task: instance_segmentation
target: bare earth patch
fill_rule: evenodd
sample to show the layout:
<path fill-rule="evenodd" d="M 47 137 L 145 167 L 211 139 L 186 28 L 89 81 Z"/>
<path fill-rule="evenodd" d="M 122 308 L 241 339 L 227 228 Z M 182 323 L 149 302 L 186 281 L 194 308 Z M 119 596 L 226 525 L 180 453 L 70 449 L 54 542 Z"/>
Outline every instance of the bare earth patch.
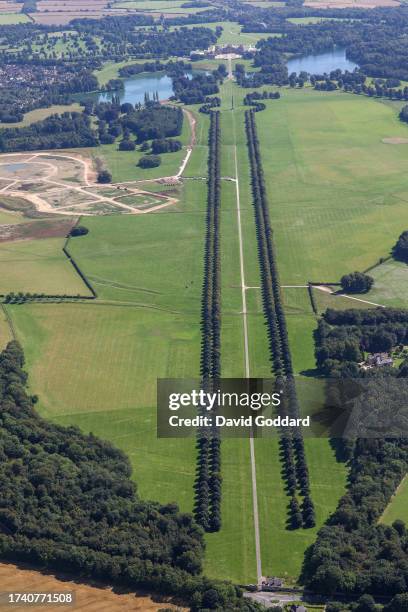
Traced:
<path fill-rule="evenodd" d="M 399 144 L 408 144 L 408 138 L 398 137 L 391 137 L 387 138 L 383 138 L 382 141 L 383 143 L 388 144 L 398 145 Z"/>
<path fill-rule="evenodd" d="M 149 596 L 141 596 L 130 593 L 115 594 L 111 589 L 97 584 L 90 585 L 77 583 L 67 576 L 63 576 L 59 579 L 52 575 L 39 572 L 31 569 L 18 567 L 14 564 L 0 563 L 0 583 L 2 592 L 65 592 L 70 591 L 75 593 L 75 604 L 71 606 L 36 605 L 33 609 L 37 612 L 59 612 L 63 609 L 72 610 L 94 610 L 100 612 L 156 612 L 163 607 L 181 610 L 188 610 L 185 608 L 179 608 L 164 601 L 157 603 Z M 16 612 L 26 612 L 27 605 L 19 606 L 14 604 L 11 608 Z M 0 606 L 0 610 L 11 609 L 10 606 Z"/>
<path fill-rule="evenodd" d="M 38 239 L 56 237 L 64 237 L 69 233 L 76 221 L 75 217 L 69 218 L 67 217 L 62 219 L 45 219 L 26 223 L 14 224 L 6 224 L 0 225 L 0 243 L 19 240 Z"/>
<path fill-rule="evenodd" d="M 177 198 L 161 193 L 152 193 L 139 188 L 138 181 L 130 181 L 125 184 L 100 185 L 96 182 L 96 174 L 91 159 L 72 153 L 33 152 L 29 155 L 25 154 L 0 155 L 0 206 L 22 211 L 28 216 L 48 216 L 56 213 L 70 217 L 74 214 L 78 215 L 123 214 L 140 214 L 155 212 L 178 202 Z M 181 174 L 190 156 L 192 149 L 191 144 L 177 176 Z M 178 181 L 178 177 L 169 177 L 165 180 L 174 179 Z"/>

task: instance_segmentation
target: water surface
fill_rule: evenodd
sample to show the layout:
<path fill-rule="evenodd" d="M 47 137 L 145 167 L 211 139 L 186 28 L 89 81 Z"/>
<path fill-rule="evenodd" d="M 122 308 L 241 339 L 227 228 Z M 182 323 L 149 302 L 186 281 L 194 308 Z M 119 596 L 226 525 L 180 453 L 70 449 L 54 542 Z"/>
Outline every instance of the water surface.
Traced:
<path fill-rule="evenodd" d="M 314 55 L 308 55 L 292 59 L 287 62 L 287 66 L 289 75 L 294 72 L 298 74 L 302 71 L 312 74 L 319 74 L 328 73 L 339 68 L 343 71 L 347 70 L 351 73 L 358 65 L 346 58 L 346 49 L 337 48 L 337 49 L 327 52 Z"/>

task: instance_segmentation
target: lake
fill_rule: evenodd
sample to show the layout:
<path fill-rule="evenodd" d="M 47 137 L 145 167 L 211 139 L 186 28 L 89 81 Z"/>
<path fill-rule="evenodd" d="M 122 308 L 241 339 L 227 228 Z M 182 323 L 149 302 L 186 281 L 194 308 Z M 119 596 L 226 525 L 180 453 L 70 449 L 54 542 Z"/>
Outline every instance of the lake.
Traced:
<path fill-rule="evenodd" d="M 339 48 L 331 51 L 315 55 L 308 55 L 292 59 L 287 62 L 288 73 L 290 74 L 294 72 L 298 74 L 302 71 L 312 74 L 319 74 L 328 73 L 333 70 L 338 69 L 352 71 L 359 66 L 346 58 L 346 50 Z"/>
<path fill-rule="evenodd" d="M 131 78 L 122 79 L 124 87 L 118 91 L 112 91 L 100 93 L 98 99 L 99 102 L 104 102 L 112 100 L 112 96 L 119 95 L 120 103 L 129 103 L 134 104 L 144 102 L 145 92 L 148 92 L 151 99 L 154 93 L 158 92 L 159 96 L 159 100 L 164 100 L 173 95 L 172 80 L 170 77 L 162 73 L 144 73 Z"/>

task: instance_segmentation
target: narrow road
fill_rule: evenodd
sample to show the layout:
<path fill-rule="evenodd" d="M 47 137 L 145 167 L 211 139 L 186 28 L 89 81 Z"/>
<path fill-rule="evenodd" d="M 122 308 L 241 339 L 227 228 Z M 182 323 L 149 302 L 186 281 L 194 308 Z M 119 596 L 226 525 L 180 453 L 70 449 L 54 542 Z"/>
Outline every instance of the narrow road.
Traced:
<path fill-rule="evenodd" d="M 232 108 L 234 147 L 235 178 L 238 232 L 241 286 L 242 308 L 243 323 L 244 345 L 245 375 L 246 379 L 250 377 L 250 370 L 248 338 L 247 307 L 243 244 L 241 218 L 239 183 L 236 138 L 236 131 L 234 110 Z M 256 467 L 254 444 L 252 435 L 249 440 L 250 444 L 251 473 L 252 485 L 253 514 L 254 518 L 255 552 L 256 556 L 257 578 L 257 583 L 260 584 L 262 577 L 262 571 L 260 541 L 259 520 L 257 492 Z"/>

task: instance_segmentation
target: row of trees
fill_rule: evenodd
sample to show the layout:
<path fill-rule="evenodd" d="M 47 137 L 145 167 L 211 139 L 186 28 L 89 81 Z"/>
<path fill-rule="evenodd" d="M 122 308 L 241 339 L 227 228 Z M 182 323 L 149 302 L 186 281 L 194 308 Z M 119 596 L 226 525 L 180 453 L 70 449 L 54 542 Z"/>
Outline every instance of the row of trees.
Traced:
<path fill-rule="evenodd" d="M 220 171 L 220 111 L 215 111 L 210 115 L 208 170 L 208 180 L 204 272 L 202 299 L 202 324 L 201 372 L 203 388 L 215 389 L 221 373 L 220 350 L 221 311 L 220 252 L 220 198 L 221 194 Z M 197 435 L 197 471 L 195 485 L 196 498 L 195 505 L 195 516 L 198 523 L 207 531 L 218 531 L 221 526 L 221 459 L 220 438 L 214 430 L 200 429 Z"/>
<path fill-rule="evenodd" d="M 246 131 L 251 173 L 252 188 L 258 245 L 258 253 L 261 271 L 262 292 L 264 311 L 267 323 L 270 351 L 273 371 L 278 378 L 287 377 L 285 408 L 290 415 L 295 417 L 299 415 L 299 410 L 296 389 L 293 379 L 293 369 L 285 316 L 282 302 L 275 250 L 271 225 L 259 144 L 257 136 L 254 110 L 245 111 Z M 290 507 L 292 516 L 292 527 L 312 527 L 315 523 L 314 507 L 310 495 L 309 477 L 303 439 L 299 432 L 294 436 L 288 428 L 282 433 L 280 442 L 288 493 L 291 497 Z M 299 518 L 302 514 L 298 508 L 298 501 L 296 495 L 298 490 L 304 498 L 302 510 L 303 514 L 301 522 Z"/>
<path fill-rule="evenodd" d="M 259 100 L 274 99 L 279 99 L 282 95 L 278 92 L 271 92 L 263 91 L 262 93 L 254 91 L 249 93 L 244 97 L 243 104 L 247 106 L 253 106 L 255 112 L 263 111 L 266 107 L 265 103 Z"/>
<path fill-rule="evenodd" d="M 310 76 L 310 81 L 316 90 L 323 91 L 334 91 L 337 89 L 341 89 L 349 93 L 354 93 L 358 95 L 365 95 L 369 97 L 382 97 L 395 100 L 408 100 L 408 87 L 402 87 L 400 81 L 394 78 L 382 79 L 373 79 L 370 83 L 366 83 L 367 75 L 360 69 L 355 69 L 353 72 L 337 70 L 333 71 L 328 74 Z M 404 113 L 400 114 L 400 119 L 404 121 Z"/>
<path fill-rule="evenodd" d="M 204 104 L 199 108 L 199 112 L 203 113 L 204 114 L 210 114 L 212 111 L 212 109 L 216 108 L 221 106 L 221 99 L 217 96 L 213 96 L 211 97 L 207 96 L 204 101 Z"/>
<path fill-rule="evenodd" d="M 131 77 L 144 72 L 166 72 L 166 74 L 171 76 L 185 73 L 187 71 L 192 69 L 192 65 L 182 60 L 176 60 L 178 61 L 171 60 L 165 63 L 158 60 L 153 61 L 137 63 L 124 66 L 118 69 L 119 75 L 124 78 Z"/>

